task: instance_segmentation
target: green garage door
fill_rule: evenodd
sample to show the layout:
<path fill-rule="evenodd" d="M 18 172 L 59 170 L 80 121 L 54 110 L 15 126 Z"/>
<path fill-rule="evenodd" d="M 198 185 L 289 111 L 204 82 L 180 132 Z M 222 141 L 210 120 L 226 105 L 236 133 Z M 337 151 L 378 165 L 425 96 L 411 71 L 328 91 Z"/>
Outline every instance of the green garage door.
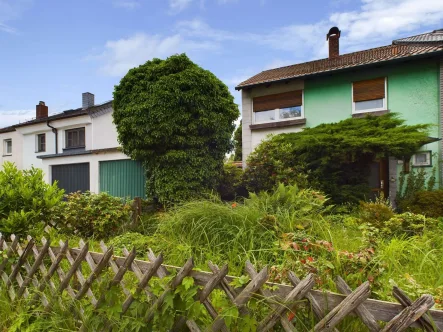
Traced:
<path fill-rule="evenodd" d="M 146 183 L 144 170 L 142 166 L 141 162 L 130 160 L 117 160 L 113 161 L 104 161 L 100 162 L 100 192 L 108 192 L 110 195 L 118 197 L 131 197 L 129 198 L 140 197 L 145 198 L 146 192 L 145 183 Z"/>

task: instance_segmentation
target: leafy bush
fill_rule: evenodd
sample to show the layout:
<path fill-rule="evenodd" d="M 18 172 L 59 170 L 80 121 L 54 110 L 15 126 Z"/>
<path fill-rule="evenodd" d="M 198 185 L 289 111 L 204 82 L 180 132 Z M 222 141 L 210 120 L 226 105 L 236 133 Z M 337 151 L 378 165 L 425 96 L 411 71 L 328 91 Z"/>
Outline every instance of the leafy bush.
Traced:
<path fill-rule="evenodd" d="M 243 180 L 243 170 L 237 167 L 231 163 L 225 163 L 223 169 L 217 189 L 217 191 L 222 199 L 222 200 L 231 201 L 239 197 L 247 197 L 248 193 L 244 185 Z"/>
<path fill-rule="evenodd" d="M 134 247 L 138 254 L 147 254 L 149 247 L 149 237 L 139 233 L 131 232 L 127 232 L 117 236 L 111 239 L 109 242 L 110 245 L 114 246 L 118 255 L 121 251 L 125 246 L 130 252 Z"/>
<path fill-rule="evenodd" d="M 47 224 L 54 215 L 54 208 L 61 204 L 63 196 L 63 190 L 59 189 L 55 183 L 51 185 L 46 183 L 43 178 L 43 173 L 41 169 L 33 168 L 26 170 L 18 170 L 14 163 L 6 162 L 0 172 L 0 232 L 6 235 L 14 233 L 18 235 L 25 235 L 34 227 L 39 223 Z"/>
<path fill-rule="evenodd" d="M 70 234 L 75 234 L 84 237 L 106 238 L 117 234 L 119 230 L 123 229 L 130 223 L 132 207 L 128 202 L 124 202 L 119 198 L 111 196 L 106 193 L 94 194 L 90 192 L 83 193 L 77 192 L 66 196 L 66 202 L 59 207 L 59 218 L 55 222 L 55 226 L 63 232 Z"/>
<path fill-rule="evenodd" d="M 438 221 L 432 218 L 427 218 L 423 215 L 406 212 L 405 213 L 396 215 L 391 218 L 385 223 L 385 227 L 381 229 L 383 234 L 390 235 L 396 235 L 400 236 L 404 234 L 408 236 L 413 236 L 422 234 L 425 228 L 433 228 L 437 225 Z"/>
<path fill-rule="evenodd" d="M 400 157 L 406 155 L 411 155 L 424 143 L 428 140 L 427 125 L 405 125 L 403 120 L 394 113 L 390 113 L 379 117 L 351 118 L 336 123 L 324 124 L 295 133 L 287 133 L 276 135 L 261 143 L 248 158 L 248 168 L 246 172 L 246 182 L 248 191 L 272 190 L 277 183 L 296 184 L 302 188 L 312 187 L 327 193 L 334 203 L 357 202 L 370 195 L 370 189 L 367 181 L 370 171 L 370 165 L 375 159 L 385 157 L 389 155 Z"/>
<path fill-rule="evenodd" d="M 279 184 L 275 190 L 271 193 L 265 192 L 261 192 L 257 194 L 251 193 L 249 199 L 245 200 L 245 205 L 266 214 L 269 218 L 274 215 L 278 220 L 278 225 L 283 232 L 290 232 L 297 228 L 305 228 L 311 225 L 313 218 L 318 218 L 321 214 L 330 209 L 324 205 L 328 200 L 324 194 L 315 190 L 305 189 L 300 189 L 295 185 L 287 185 Z"/>
<path fill-rule="evenodd" d="M 432 191 L 420 191 L 411 196 L 408 200 L 402 201 L 401 206 L 402 210 L 425 215 L 429 217 L 436 218 L 443 217 L 443 190 L 436 190 Z"/>
<path fill-rule="evenodd" d="M 430 175 L 422 168 L 418 170 L 413 169 L 409 174 L 401 173 L 399 180 L 399 188 L 397 192 L 396 199 L 397 205 L 400 211 L 407 211 L 409 206 L 412 204 L 412 200 L 414 200 L 417 193 L 423 191 L 432 191 L 434 188 L 436 180 L 436 170 L 434 167 Z"/>
<path fill-rule="evenodd" d="M 227 86 L 213 74 L 195 64 L 184 54 L 170 56 L 167 60 L 154 59 L 136 68 L 131 69 L 114 89 L 113 117 L 123 151 L 134 159 L 143 161 L 147 175 L 147 191 L 150 198 L 156 197 L 161 203 L 177 202 L 201 196 L 203 192 L 215 189 L 225 156 L 233 147 L 232 136 L 239 113 L 238 108 Z"/>
<path fill-rule="evenodd" d="M 378 228 L 384 227 L 385 223 L 394 216 L 394 211 L 392 206 L 388 200 L 382 197 L 378 197 L 375 201 L 365 202 L 364 201 L 360 202 L 360 217 L 361 221 L 365 223 L 369 223 L 374 226 Z"/>

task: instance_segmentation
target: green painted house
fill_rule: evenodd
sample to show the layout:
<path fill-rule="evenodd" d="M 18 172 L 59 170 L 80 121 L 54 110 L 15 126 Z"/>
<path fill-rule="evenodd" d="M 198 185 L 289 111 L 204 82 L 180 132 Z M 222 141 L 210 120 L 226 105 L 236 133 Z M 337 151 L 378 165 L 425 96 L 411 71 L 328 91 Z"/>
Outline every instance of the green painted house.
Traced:
<path fill-rule="evenodd" d="M 437 185 L 441 186 L 443 182 L 442 156 L 443 146 L 441 141 L 443 121 L 443 29 L 395 40 L 389 45 L 361 51 L 340 55 L 339 50 L 340 30 L 336 27 L 332 27 L 327 35 L 329 46 L 329 58 L 322 59 L 264 71 L 239 84 L 236 89 L 242 91 L 242 122 L 243 166 L 246 167 L 246 159 L 256 146 L 270 134 L 301 131 L 306 127 L 313 127 L 323 123 L 337 122 L 350 117 L 363 117 L 369 114 L 377 116 L 390 112 L 398 113 L 409 124 L 434 124 L 430 132 L 432 142 L 423 146 L 409 161 L 397 160 L 392 157 L 374 162 L 371 169 L 370 184 L 374 191 L 383 192 L 393 199 L 397 190 L 398 177 L 401 170 L 409 164 L 413 167 L 422 167 L 429 171 L 435 167 L 438 173 Z"/>

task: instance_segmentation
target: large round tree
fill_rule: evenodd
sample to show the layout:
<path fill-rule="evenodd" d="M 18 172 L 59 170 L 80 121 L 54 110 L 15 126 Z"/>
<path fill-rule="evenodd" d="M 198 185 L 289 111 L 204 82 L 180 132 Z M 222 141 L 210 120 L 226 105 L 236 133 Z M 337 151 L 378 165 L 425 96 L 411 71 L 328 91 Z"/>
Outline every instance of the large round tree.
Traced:
<path fill-rule="evenodd" d="M 191 198 L 215 186 L 221 170 L 225 154 L 232 150 L 232 134 L 235 128 L 234 122 L 239 116 L 238 108 L 226 85 L 210 72 L 193 63 L 185 54 L 171 56 L 165 60 L 154 59 L 136 68 L 131 69 L 115 88 L 114 92 L 113 115 L 118 134 L 118 139 L 123 148 L 123 152 L 132 158 L 143 162 L 147 176 L 147 194 L 163 203 L 173 202 Z"/>

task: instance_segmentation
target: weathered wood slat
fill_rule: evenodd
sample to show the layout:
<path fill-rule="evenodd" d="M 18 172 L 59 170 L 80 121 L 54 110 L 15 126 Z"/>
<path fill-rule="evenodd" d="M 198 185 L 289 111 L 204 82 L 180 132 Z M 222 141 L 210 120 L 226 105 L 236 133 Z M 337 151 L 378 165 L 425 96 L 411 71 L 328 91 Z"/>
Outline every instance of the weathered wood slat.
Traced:
<path fill-rule="evenodd" d="M 20 297 L 22 296 L 26 288 L 30 283 L 32 279 L 32 278 L 39 268 L 43 260 L 47 254 L 50 244 L 49 240 L 43 247 L 38 255 L 37 255 L 35 260 L 32 266 L 30 271 L 27 274 L 22 285 L 20 287 L 17 293 L 17 296 Z"/>
<path fill-rule="evenodd" d="M 269 331 L 277 322 L 281 317 L 285 311 L 288 311 L 295 301 L 302 299 L 306 294 L 314 286 L 315 280 L 313 274 L 309 274 L 306 278 L 299 283 L 286 297 L 282 303 L 278 305 L 276 309 L 270 314 L 261 322 L 258 327 L 258 331 Z"/>
<path fill-rule="evenodd" d="M 281 303 L 282 299 L 281 298 L 277 298 L 272 294 L 270 290 L 262 287 L 259 291 L 263 296 L 266 301 L 270 306 L 270 307 L 275 309 L 279 307 L 278 306 L 277 303 Z M 288 317 L 281 317 L 280 322 L 285 332 L 291 332 L 296 331 L 296 329 L 293 325 L 287 318 Z M 255 278 L 258 273 L 256 271 L 254 267 L 250 261 L 247 261 L 245 265 L 245 269 L 246 273 L 248 273 L 251 278 Z"/>
<path fill-rule="evenodd" d="M 370 291 L 369 282 L 366 282 L 361 285 L 353 292 L 349 295 L 338 305 L 327 314 L 314 328 L 314 332 L 324 331 L 328 331 L 335 327 L 343 319 L 352 311 L 356 308 L 366 299 L 370 296 Z"/>
<path fill-rule="evenodd" d="M 406 330 L 411 324 L 417 320 L 424 314 L 434 305 L 434 301 L 432 296 L 428 295 L 423 295 L 411 305 L 407 307 L 399 314 L 395 317 L 383 328 L 382 332 L 397 332 Z"/>
<path fill-rule="evenodd" d="M 418 321 L 426 331 L 432 332 L 434 331 L 441 332 L 442 330 L 443 329 L 439 328 L 432 322 L 427 313 L 424 313 L 418 320 Z M 412 305 L 413 301 L 406 295 L 406 293 L 396 286 L 394 286 L 393 291 L 393 295 L 405 308 Z"/>
<path fill-rule="evenodd" d="M 163 256 L 159 255 L 147 271 L 145 272 L 136 288 L 135 293 L 128 296 L 124 302 L 122 306 L 122 314 L 126 313 L 132 303 L 136 297 L 136 296 L 140 294 L 146 286 L 150 279 L 152 278 L 163 261 Z"/>
<path fill-rule="evenodd" d="M 380 327 L 379 325 L 373 316 L 366 307 L 362 304 L 361 305 L 357 307 L 354 311 L 360 318 L 364 324 L 368 327 L 371 332 L 376 332 L 380 331 Z M 352 290 L 341 277 L 338 276 L 336 279 L 336 283 L 337 289 L 341 292 L 346 295 L 352 294 Z"/>
<path fill-rule="evenodd" d="M 366 299 L 363 304 L 378 321 L 388 322 L 403 310 L 403 306 L 400 304 L 371 299 Z M 331 292 L 325 292 L 312 289 L 309 293 L 316 301 L 321 308 L 326 308 L 330 310 L 340 304 L 347 296 Z M 213 273 L 201 271 L 191 271 L 190 276 L 194 278 L 196 284 L 204 286 L 212 276 Z M 294 288 L 292 286 L 272 283 L 268 282 L 267 285 L 271 287 L 275 286 L 276 290 L 271 291 L 274 295 L 283 298 Z M 429 314 L 436 324 L 438 328 L 443 328 L 443 311 L 430 309 Z M 141 271 L 145 271 L 152 263 L 134 259 Z M 228 284 L 236 278 L 228 275 L 224 279 L 220 286 L 225 290 L 226 285 L 232 289 Z M 125 257 L 115 257 L 115 262 L 119 267 L 124 263 Z M 90 252 L 94 260 L 98 261 L 103 253 Z M 76 248 L 70 249 L 71 255 L 75 258 L 81 250 Z M 179 267 L 167 265 L 162 265 L 168 269 L 179 269 Z M 422 327 L 419 323 L 415 322 L 410 327 Z M 57 253 L 59 249 L 53 248 L 54 252 Z M 214 266 L 212 263 L 211 271 Z"/>
<path fill-rule="evenodd" d="M 175 289 L 179 285 L 180 285 L 183 280 L 190 272 L 194 268 L 194 263 L 191 257 L 178 272 L 176 276 L 171 280 L 169 288 L 166 289 L 154 303 L 150 309 L 146 313 L 144 321 L 148 323 L 154 319 L 155 311 L 159 309 L 163 303 L 165 298 L 169 292 Z"/>

